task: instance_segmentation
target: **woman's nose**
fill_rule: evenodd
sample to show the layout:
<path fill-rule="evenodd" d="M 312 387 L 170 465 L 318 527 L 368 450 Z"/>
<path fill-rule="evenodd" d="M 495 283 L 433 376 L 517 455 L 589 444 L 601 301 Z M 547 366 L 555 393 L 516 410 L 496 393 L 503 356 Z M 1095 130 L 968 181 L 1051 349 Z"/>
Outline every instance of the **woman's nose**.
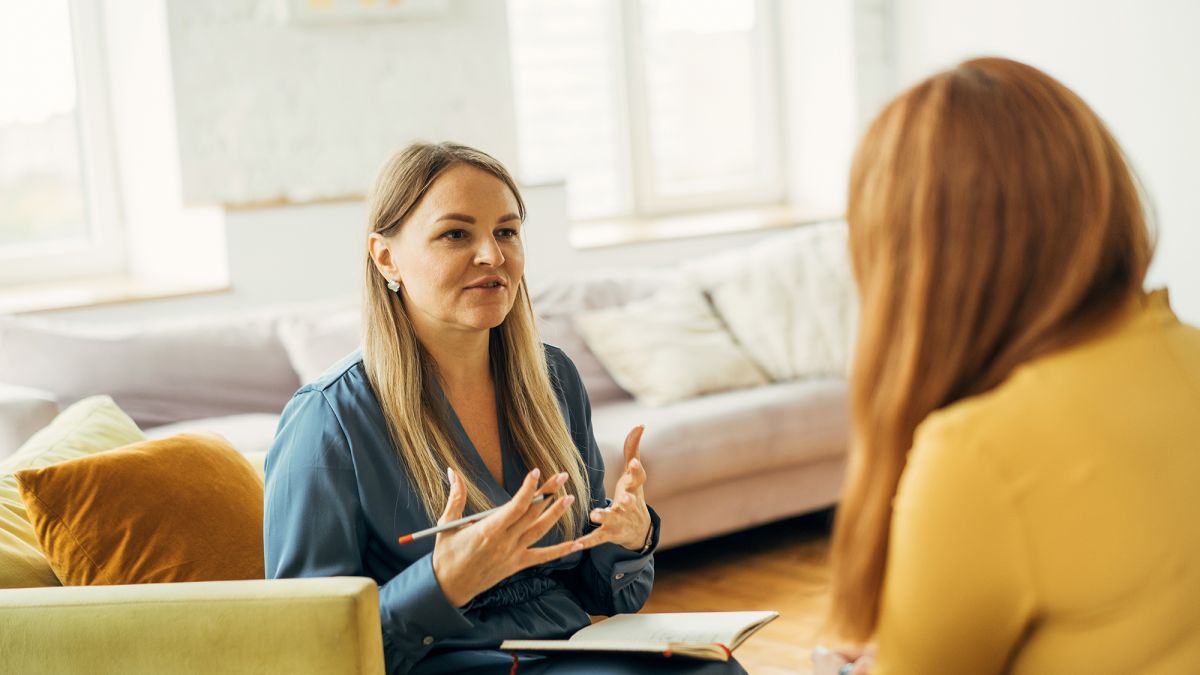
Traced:
<path fill-rule="evenodd" d="M 481 241 L 480 245 L 476 252 L 475 260 L 475 264 L 495 267 L 504 263 L 505 259 L 502 251 L 498 243 L 491 237 L 487 237 Z"/>

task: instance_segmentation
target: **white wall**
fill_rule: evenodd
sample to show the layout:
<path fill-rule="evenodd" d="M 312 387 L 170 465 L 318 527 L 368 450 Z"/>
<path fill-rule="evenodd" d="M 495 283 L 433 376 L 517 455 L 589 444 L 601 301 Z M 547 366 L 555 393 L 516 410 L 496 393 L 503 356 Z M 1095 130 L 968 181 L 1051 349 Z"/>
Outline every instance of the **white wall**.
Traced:
<path fill-rule="evenodd" d="M 516 148 L 505 10 L 503 0 L 451 0 L 446 16 L 381 24 L 296 25 L 279 22 L 275 0 L 224 0 L 218 3 L 183 0 L 135 0 L 159 6 L 154 19 L 125 22 L 130 26 L 164 21 L 170 31 L 171 73 L 142 68 L 157 81 L 173 84 L 179 151 L 184 202 L 236 202 L 362 193 L 385 155 L 415 138 L 465 140 L 510 163 Z M 783 4 L 781 82 L 789 131 L 787 152 L 795 174 L 788 193 L 813 216 L 836 215 L 843 208 L 847 170 L 863 102 L 878 98 L 883 54 L 876 39 L 887 0 L 793 0 Z M 226 210 L 224 232 L 230 293 L 100 306 L 53 313 L 58 317 L 93 321 L 130 320 L 242 310 L 267 305 L 358 296 L 366 212 L 362 201 Z M 527 188 L 527 274 L 533 287 L 591 268 L 670 264 L 749 243 L 778 232 L 770 230 L 582 250 L 569 245 L 565 192 L 561 184 Z M 175 249 L 160 242 L 165 262 L 188 265 L 186 235 Z M 141 145 L 147 152 L 161 142 L 161 127 L 154 127 L 153 141 Z M 867 46 L 859 39 L 860 23 L 871 28 Z M 180 181 L 176 169 L 164 171 L 162 179 Z M 870 71 L 865 81 L 856 79 L 856 68 Z M 108 0 L 116 9 L 132 0 Z"/>
<path fill-rule="evenodd" d="M 314 205 L 277 207 L 228 212 L 228 230 L 230 293 L 100 306 L 52 313 L 55 318 L 90 322 L 133 321 L 245 311 L 265 306 L 359 298 L 365 254 L 366 206 L 362 201 Z M 638 266 L 666 267 L 680 261 L 750 243 L 780 231 L 771 230 L 617 247 L 582 250 L 573 248 L 568 241 L 566 194 L 562 183 L 523 189 L 529 213 L 525 226 L 527 280 L 534 289 L 584 270 Z"/>
<path fill-rule="evenodd" d="M 297 24 L 281 19 L 278 0 L 166 0 L 182 163 L 184 200 L 191 204 L 222 204 L 270 201 L 285 198 L 294 201 L 362 193 L 381 163 L 396 149 L 414 140 L 455 140 L 481 146 L 507 163 L 516 160 L 515 119 L 510 72 L 505 2 L 497 0 L 450 0 L 445 14 L 404 20 Z"/>
<path fill-rule="evenodd" d="M 1079 93 L 1109 125 L 1145 184 L 1157 213 L 1159 245 L 1149 278 L 1150 286 L 1169 285 L 1174 309 L 1185 320 L 1200 324 L 1200 160 L 1200 44 L 1195 35 L 1200 22 L 1200 4 L 1191 0 L 1011 0 L 1001 3 L 954 0 L 894 0 L 895 38 L 899 82 L 904 86 L 968 56 L 997 55 L 1019 59 L 1046 71 Z"/>

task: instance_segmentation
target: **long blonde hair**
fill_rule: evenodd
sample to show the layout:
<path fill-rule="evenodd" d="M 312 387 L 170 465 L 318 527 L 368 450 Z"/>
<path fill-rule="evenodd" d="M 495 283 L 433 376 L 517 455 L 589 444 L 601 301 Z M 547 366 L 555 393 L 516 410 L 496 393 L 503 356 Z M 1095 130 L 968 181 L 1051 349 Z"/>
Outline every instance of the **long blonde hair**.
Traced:
<path fill-rule="evenodd" d="M 848 208 L 851 256 L 862 307 L 851 385 L 852 447 L 847 481 L 834 532 L 831 624 L 845 639 L 867 640 L 876 628 L 887 553 L 892 504 L 917 425 L 933 411 L 997 386 L 1021 363 L 1073 343 L 1108 319 L 1141 288 L 1153 250 L 1136 184 L 1117 143 L 1091 109 L 1068 88 L 1035 68 L 1003 58 L 971 60 L 919 83 L 889 104 L 865 133 L 852 166 Z"/>
<path fill-rule="evenodd" d="M 400 295 L 389 291 L 368 250 L 364 267 L 363 356 L 366 372 L 380 404 L 396 449 L 430 519 L 435 520 L 444 508 L 448 493 L 446 467 L 453 468 L 466 485 L 468 510 L 477 511 L 495 506 L 473 480 L 466 459 L 451 438 L 448 405 L 439 392 L 436 364 L 419 341 Z M 539 338 L 524 278 L 518 283 L 515 304 L 500 326 L 491 330 L 489 348 L 492 370 L 513 446 L 529 468 L 539 468 L 545 477 L 564 470 L 569 476 L 565 491 L 576 496 L 576 505 L 558 523 L 563 537 L 573 537 L 582 527 L 591 504 L 587 471 L 568 431 L 551 384 L 544 348 Z M 381 170 L 369 198 L 369 232 L 389 236 L 396 233 L 436 179 L 451 166 L 467 164 L 494 175 L 506 184 L 517 201 L 522 222 L 527 212 L 518 188 L 505 167 L 488 154 L 463 145 L 414 143 L 391 157 Z"/>

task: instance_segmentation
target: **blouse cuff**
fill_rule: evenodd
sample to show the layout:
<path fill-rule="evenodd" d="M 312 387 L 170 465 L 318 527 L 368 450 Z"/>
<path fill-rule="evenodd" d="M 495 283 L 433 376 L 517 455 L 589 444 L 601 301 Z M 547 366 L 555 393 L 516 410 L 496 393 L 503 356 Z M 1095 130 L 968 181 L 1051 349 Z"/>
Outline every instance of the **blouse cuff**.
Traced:
<path fill-rule="evenodd" d="M 379 588 L 382 629 L 388 644 L 407 654 L 427 651 L 437 641 L 471 629 L 474 625 L 459 608 L 453 606 L 445 596 L 433 571 L 432 553 L 424 556 Z"/>
<path fill-rule="evenodd" d="M 648 506 L 652 531 L 650 547 L 645 554 L 625 548 L 617 544 L 607 543 L 599 545 L 589 551 L 592 563 L 602 573 L 608 576 L 615 590 L 619 590 L 635 580 L 640 572 L 649 564 L 658 545 L 660 536 L 661 520 L 653 508 Z"/>

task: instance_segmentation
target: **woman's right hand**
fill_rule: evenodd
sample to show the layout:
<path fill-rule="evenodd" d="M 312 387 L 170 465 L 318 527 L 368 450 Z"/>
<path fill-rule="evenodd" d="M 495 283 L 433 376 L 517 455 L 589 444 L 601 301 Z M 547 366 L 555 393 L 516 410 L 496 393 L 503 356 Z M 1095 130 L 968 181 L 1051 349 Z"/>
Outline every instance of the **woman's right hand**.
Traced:
<path fill-rule="evenodd" d="M 530 548 L 551 529 L 574 501 L 574 495 L 532 503 L 537 494 L 552 494 L 558 491 L 567 480 L 567 473 L 560 473 L 539 486 L 540 471 L 536 468 L 526 476 L 520 489 L 506 505 L 488 517 L 455 530 L 437 533 L 433 554 L 433 570 L 445 596 L 456 607 L 465 606 L 471 599 L 518 571 L 556 559 L 582 549 L 583 545 L 574 540 L 546 547 Z M 462 517 L 466 502 L 466 490 L 460 478 L 448 468 L 450 491 L 446 506 L 437 523 L 441 524 Z"/>

